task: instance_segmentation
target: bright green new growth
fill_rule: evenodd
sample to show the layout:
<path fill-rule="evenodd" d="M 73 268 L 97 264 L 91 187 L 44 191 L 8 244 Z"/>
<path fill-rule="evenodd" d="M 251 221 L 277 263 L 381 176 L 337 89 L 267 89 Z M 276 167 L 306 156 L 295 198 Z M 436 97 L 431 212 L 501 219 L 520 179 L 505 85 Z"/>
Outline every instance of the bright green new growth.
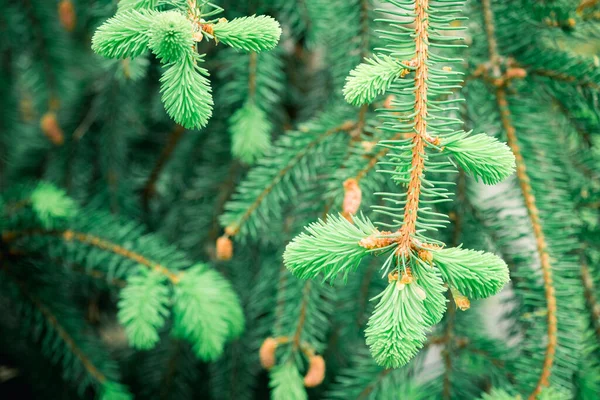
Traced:
<path fill-rule="evenodd" d="M 286 400 L 290 399 L 299 400 L 304 400 L 308 399 L 303 383 L 303 378 L 300 374 L 296 365 L 292 362 L 287 362 L 283 364 L 275 366 L 270 373 L 270 386 L 272 390 L 271 395 L 271 400 Z"/>
<path fill-rule="evenodd" d="M 432 250 L 433 258 L 433 262 L 439 269 L 445 281 L 465 295 L 476 298 L 484 298 L 498 293 L 506 283 L 510 280 L 508 268 L 505 262 L 500 258 L 493 254 L 485 252 L 458 248 L 449 248 L 445 249 Z"/>
<path fill-rule="evenodd" d="M 270 138 L 272 127 L 267 115 L 252 101 L 247 101 L 242 107 L 233 114 L 230 120 L 230 130 L 232 142 L 232 154 L 246 164 L 252 164 L 269 150 L 271 143 Z"/>
<path fill-rule="evenodd" d="M 118 12 L 122 12 L 134 9 L 135 10 L 152 9 L 156 6 L 157 0 L 119 0 L 117 5 L 118 9 Z"/>
<path fill-rule="evenodd" d="M 515 160 L 514 156 L 506 144 L 500 142 L 496 139 L 486 134 L 479 134 L 468 137 L 468 133 L 464 133 L 448 139 L 443 144 L 445 150 L 451 152 L 461 168 L 476 178 L 481 179 L 484 183 L 489 185 L 498 183 L 514 173 L 515 169 Z"/>
<path fill-rule="evenodd" d="M 188 19 L 180 13 L 175 11 L 167 11 L 169 12 L 158 13 L 153 24 L 150 29 L 150 35 L 149 46 L 156 55 L 165 63 L 174 62 L 179 60 L 192 51 L 194 44 L 192 26 Z"/>
<path fill-rule="evenodd" d="M 433 326 L 441 321 L 446 310 L 447 299 L 445 294 L 447 290 L 441 275 L 438 269 L 432 268 L 424 262 L 418 262 L 413 267 L 412 272 L 417 284 L 425 291 L 426 296 L 423 302 L 425 309 L 425 313 L 423 317 L 428 326 Z"/>
<path fill-rule="evenodd" d="M 202 57 L 195 53 L 190 52 L 178 61 L 167 64 L 166 69 L 160 80 L 161 84 L 162 101 L 169 116 L 182 126 L 190 129 L 205 127 L 212 114 L 213 101 L 211 91 L 210 82 L 207 77 L 209 75 L 207 70 L 199 66 L 199 62 L 203 61 Z"/>
<path fill-rule="evenodd" d="M 365 332 L 366 341 L 370 348 L 371 353 L 377 363 L 387 368 L 398 368 L 410 361 L 426 341 L 425 333 L 429 324 L 423 319 L 426 312 L 423 302 L 423 296 L 418 292 L 418 288 L 413 283 L 400 288 L 397 283 L 392 283 L 378 296 L 380 300 L 368 322 Z"/>
<path fill-rule="evenodd" d="M 186 279 L 178 283 L 174 288 L 173 312 L 174 322 L 174 334 L 178 337 L 184 338 L 193 344 L 193 349 L 197 356 L 203 360 L 208 361 L 214 360 L 221 355 L 226 342 L 239 336 L 244 328 L 244 318 L 242 309 L 237 296 L 233 290 L 230 283 L 217 272 L 199 264 L 186 271 Z"/>
<path fill-rule="evenodd" d="M 129 392 L 125 386 L 117 382 L 110 381 L 106 381 L 102 386 L 101 393 L 99 397 L 100 400 L 130 400 L 134 398 Z"/>
<path fill-rule="evenodd" d="M 149 273 L 142 269 L 144 273 L 130 277 L 127 285 L 121 292 L 120 296 L 118 317 L 119 321 L 124 327 L 130 344 L 135 348 L 144 350 L 153 348 L 160 339 L 158 330 L 163 326 L 169 314 L 168 304 L 169 300 L 169 289 L 165 282 L 165 276 L 158 273 Z"/>
<path fill-rule="evenodd" d="M 92 39 L 92 47 L 93 51 L 102 56 L 108 58 L 135 58 L 146 52 L 149 41 L 149 30 L 154 23 L 154 17 L 158 14 L 150 10 L 130 10 L 118 14 L 108 20 L 98 28 Z"/>
<path fill-rule="evenodd" d="M 279 41 L 282 32 L 279 23 L 274 19 L 268 16 L 255 16 L 236 18 L 228 22 L 221 22 L 213 26 L 215 39 L 237 49 L 259 52 L 265 50 L 270 50 L 274 48 Z"/>
<path fill-rule="evenodd" d="M 387 55 L 374 55 L 372 59 L 367 59 L 353 70 L 350 73 L 346 80 L 346 85 L 344 86 L 343 93 L 347 102 L 356 106 L 373 102 L 377 96 L 382 94 L 389 89 L 392 83 L 410 71 L 403 64 L 394 58 Z"/>
<path fill-rule="evenodd" d="M 368 249 L 360 245 L 359 241 L 371 235 L 377 234 L 377 230 L 371 222 L 362 215 L 353 217 L 354 225 L 340 215 L 329 215 L 326 221 L 319 220 L 306 226 L 307 233 L 301 233 L 287 246 L 283 256 L 286 267 L 296 276 L 303 279 L 315 278 L 322 274 L 324 279 L 333 280 L 339 273 L 345 277 L 352 269 L 357 267 L 363 257 L 369 253 Z"/>
<path fill-rule="evenodd" d="M 162 100 L 168 115 L 179 124 L 189 129 L 197 129 L 205 127 L 212 115 L 213 102 L 208 71 L 197 64 L 204 58 L 195 51 L 194 31 L 200 29 L 198 17 L 189 18 L 179 10 L 158 12 L 151 9 L 157 5 L 154 1 L 136 0 L 122 3 L 117 14 L 98 28 L 92 40 L 92 49 L 97 53 L 108 58 L 134 58 L 144 53 L 149 47 L 167 67 L 160 80 L 161 84 Z M 277 21 L 267 16 L 251 16 L 217 23 L 201 21 L 212 28 L 212 33 L 205 32 L 207 36 L 238 49 L 257 52 L 273 49 L 277 44 L 281 35 L 281 29 Z M 234 154 L 238 155 L 245 162 L 250 163 L 267 150 L 270 128 L 267 124 L 267 119 L 259 114 L 253 117 L 252 132 L 243 126 L 234 127 Z M 249 138 L 256 139 L 257 143 L 252 150 L 246 145 Z M 200 9 L 194 7 L 190 14 L 203 13 Z M 249 109 L 240 112 L 248 115 Z M 241 124 L 241 114 L 237 116 Z"/>
<path fill-rule="evenodd" d="M 65 191 L 49 183 L 42 182 L 35 188 L 31 194 L 30 199 L 32 207 L 37 217 L 45 228 L 49 229 L 55 227 L 57 223 L 64 221 L 73 216 L 77 212 L 77 207 L 74 201 L 68 197 Z"/>

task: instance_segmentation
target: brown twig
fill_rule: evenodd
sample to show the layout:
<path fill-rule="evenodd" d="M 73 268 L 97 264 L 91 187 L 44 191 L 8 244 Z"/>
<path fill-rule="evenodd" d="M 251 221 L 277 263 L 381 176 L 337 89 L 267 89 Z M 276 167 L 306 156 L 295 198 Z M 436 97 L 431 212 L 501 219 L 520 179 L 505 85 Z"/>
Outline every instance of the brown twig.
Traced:
<path fill-rule="evenodd" d="M 167 142 L 160 155 L 144 187 L 142 197 L 143 205 L 145 210 L 149 210 L 149 202 L 155 193 L 157 180 L 170 157 L 177 146 L 185 130 L 186 129 L 177 123 L 169 135 Z"/>
<path fill-rule="evenodd" d="M 164 266 L 147 258 L 139 253 L 129 250 L 119 245 L 90 234 L 78 232 L 72 230 L 56 231 L 32 230 L 26 231 L 3 231 L 1 237 L 3 242 L 10 242 L 18 239 L 24 237 L 39 235 L 40 236 L 51 236 L 58 237 L 67 242 L 75 241 L 84 244 L 111 252 L 136 262 L 167 277 L 173 284 L 179 284 L 181 273 L 174 273 Z"/>
<path fill-rule="evenodd" d="M 405 206 L 403 223 L 399 231 L 401 237 L 398 248 L 400 254 L 407 254 L 412 244 L 413 235 L 416 231 L 416 226 L 422 182 L 421 182 L 424 172 L 424 155 L 427 142 L 427 109 L 428 89 L 427 85 L 428 73 L 428 14 L 429 0 L 415 0 L 415 40 L 416 54 L 415 58 L 416 64 L 414 82 L 415 80 L 415 111 L 414 124 L 415 134 L 413 138 L 411 169 L 407 192 L 407 198 Z"/>

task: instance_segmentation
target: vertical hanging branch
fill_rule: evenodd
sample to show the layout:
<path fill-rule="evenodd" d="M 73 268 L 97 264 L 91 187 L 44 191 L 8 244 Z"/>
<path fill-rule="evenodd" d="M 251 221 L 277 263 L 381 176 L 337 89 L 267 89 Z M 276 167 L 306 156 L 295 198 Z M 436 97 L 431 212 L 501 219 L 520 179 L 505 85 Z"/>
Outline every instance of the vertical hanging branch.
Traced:
<path fill-rule="evenodd" d="M 449 201 L 451 194 L 444 186 L 446 182 L 436 182 L 426 179 L 425 172 L 444 174 L 454 169 L 445 156 L 451 155 L 464 170 L 487 184 L 495 184 L 514 172 L 514 158 L 507 146 L 484 134 L 472 136 L 453 127 L 463 125 L 452 113 L 456 99 L 438 100 L 428 97 L 449 94 L 463 79 L 447 65 L 458 60 L 445 55 L 445 49 L 456 47 L 461 38 L 443 35 L 438 32 L 452 30 L 451 22 L 457 19 L 460 3 L 435 2 L 430 4 L 429 0 L 390 0 L 397 9 L 392 14 L 405 17 L 412 22 L 409 27 L 392 24 L 390 31 L 381 31 L 389 46 L 380 50 L 389 54 L 377 54 L 354 69 L 348 78 L 343 92 L 347 101 L 357 106 L 372 102 L 389 90 L 399 98 L 391 101 L 391 107 L 382 111 L 385 117 L 382 129 L 403 134 L 399 139 L 381 141 L 382 146 L 394 150 L 389 154 L 394 171 L 388 171 L 403 189 L 400 193 L 384 193 L 385 199 L 392 206 L 372 206 L 382 214 L 394 218 L 393 224 L 380 224 L 397 229 L 393 232 L 380 232 L 369 220 L 359 215 L 354 216 L 352 225 L 345 219 L 332 216 L 311 225 L 286 248 L 283 259 L 289 269 L 300 278 L 315 278 L 321 275 L 332 280 L 339 274 L 345 276 L 369 253 L 387 255 L 382 269 L 389 273 L 387 288 L 377 297 L 378 302 L 365 330 L 366 341 L 377 363 L 388 368 L 397 368 L 407 363 L 425 343 L 427 329 L 440 321 L 446 308 L 446 298 L 443 294 L 448 288 L 472 297 L 485 297 L 497 293 L 509 279 L 506 264 L 494 255 L 458 247 L 446 249 L 441 243 L 425 233 L 445 226 L 448 222 L 445 215 L 434 211 L 435 203 Z M 430 48 L 441 49 L 430 55 Z M 428 119 L 437 121 L 428 125 Z M 431 116 L 429 107 L 436 112 Z"/>
<path fill-rule="evenodd" d="M 414 108 L 415 112 L 414 125 L 415 132 L 412 142 L 411 172 L 407 192 L 407 199 L 404 209 L 404 220 L 399 232 L 401 236 L 398 251 L 400 255 L 409 254 L 412 238 L 416 230 L 416 225 L 421 189 L 421 181 L 424 171 L 424 157 L 427 133 L 427 109 L 428 89 L 427 85 L 428 73 L 428 26 L 427 11 L 429 4 L 429 0 L 415 0 L 415 35 L 416 67 L 414 80 L 415 88 L 415 103 Z"/>
<path fill-rule="evenodd" d="M 482 0 L 483 14 L 488 43 L 488 48 L 492 73 L 497 82 L 496 99 L 503 128 L 507 137 L 507 142 L 516 158 L 516 174 L 531 224 L 541 265 L 547 308 L 547 343 L 542 371 L 535 388 L 529 399 L 534 399 L 541 392 L 543 387 L 548 386 L 557 346 L 557 326 L 555 289 L 553 285 L 552 268 L 547 249 L 546 239 L 543 232 L 538 209 L 522 154 L 518 142 L 516 130 L 512 122 L 504 81 L 501 76 L 500 55 L 498 51 L 495 34 L 494 17 L 490 0 Z"/>

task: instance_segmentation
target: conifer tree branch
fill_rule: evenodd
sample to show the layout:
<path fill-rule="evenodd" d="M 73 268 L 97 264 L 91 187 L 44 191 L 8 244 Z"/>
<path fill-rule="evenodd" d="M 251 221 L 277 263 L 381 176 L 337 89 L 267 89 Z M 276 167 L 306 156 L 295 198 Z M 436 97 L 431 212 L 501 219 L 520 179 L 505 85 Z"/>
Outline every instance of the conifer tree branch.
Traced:
<path fill-rule="evenodd" d="M 67 242 L 74 241 L 111 252 L 118 255 L 136 262 L 167 277 L 173 284 L 177 284 L 181 279 L 181 272 L 177 273 L 172 272 L 166 267 L 149 259 L 141 254 L 127 249 L 121 246 L 91 234 L 84 233 L 70 230 L 58 231 L 32 230 L 26 231 L 6 231 L 2 232 L 2 240 L 8 242 L 16 240 L 22 237 L 35 236 L 49 236 L 58 237 Z"/>
<path fill-rule="evenodd" d="M 76 342 L 62 325 L 52 311 L 28 290 L 22 282 L 15 279 L 13 280 L 22 294 L 35 306 L 56 332 L 70 350 L 81 363 L 87 372 L 100 384 L 107 382 L 107 378 L 94 364 L 86 355 Z"/>
<path fill-rule="evenodd" d="M 517 177 L 531 224 L 536 242 L 536 246 L 540 261 L 544 284 L 545 296 L 547 304 L 547 334 L 548 338 L 542 370 L 535 388 L 530 396 L 531 400 L 535 399 L 545 386 L 549 386 L 549 379 L 554 361 L 557 343 L 557 326 L 555 289 L 553 285 L 551 264 L 547 249 L 546 239 L 542 229 L 539 212 L 527 172 L 525 163 L 518 143 L 516 130 L 512 122 L 505 86 L 501 85 L 496 88 L 496 100 L 503 128 L 507 137 L 507 143 L 515 156 L 517 168 Z M 500 76 L 500 57 L 496 40 L 493 10 L 491 6 L 491 0 L 482 0 L 483 14 L 488 44 L 488 50 L 493 73 L 498 79 Z"/>
<path fill-rule="evenodd" d="M 583 285 L 584 290 L 584 294 L 590 314 L 592 325 L 594 327 L 594 331 L 598 341 L 600 344 L 600 305 L 597 300 L 595 296 L 594 283 L 587 263 L 583 259 L 581 267 L 581 277 Z"/>
<path fill-rule="evenodd" d="M 304 286 L 302 293 L 302 301 L 300 307 L 300 312 L 295 332 L 292 340 L 293 348 L 295 351 L 299 349 L 301 345 L 301 337 L 305 322 L 306 318 L 307 308 L 307 304 L 309 300 L 309 296 L 308 295 L 311 289 L 312 281 L 307 281 Z"/>
<path fill-rule="evenodd" d="M 570 75 L 562 71 L 555 71 L 547 69 L 535 68 L 530 72 L 534 75 L 537 75 L 550 78 L 554 80 L 561 81 L 574 84 L 578 86 L 587 87 L 594 90 L 600 90 L 600 85 L 592 80 L 583 79 L 583 80 L 579 77 Z"/>
<path fill-rule="evenodd" d="M 303 149 L 296 154 L 289 162 L 285 164 L 264 188 L 261 192 L 249 206 L 243 214 L 234 222 L 225 227 L 225 233 L 230 237 L 235 236 L 240 230 L 243 225 L 252 215 L 278 183 L 283 179 L 290 170 L 303 160 L 310 150 L 317 146 L 330 136 L 340 132 L 348 132 L 357 124 L 354 122 L 346 122 L 328 130 L 317 136 Z"/>
<path fill-rule="evenodd" d="M 415 35 L 416 67 L 414 76 L 415 86 L 415 100 L 414 104 L 415 113 L 414 122 L 415 132 L 412 142 L 412 152 L 411 169 L 407 191 L 407 197 L 405 206 L 403 223 L 399 231 L 401 238 L 397 248 L 402 255 L 409 251 L 413 237 L 416 231 L 416 226 L 421 188 L 424 171 L 424 154 L 428 136 L 427 131 L 427 111 L 428 89 L 427 85 L 429 49 L 428 38 L 428 14 L 429 0 L 415 0 Z"/>
<path fill-rule="evenodd" d="M 359 395 L 356 400 L 360 400 L 367 399 L 371 393 L 379 383 L 379 382 L 392 372 L 395 370 L 391 368 L 387 368 L 387 369 L 382 370 L 377 376 L 376 380 L 371 383 L 367 386 L 365 388 Z"/>

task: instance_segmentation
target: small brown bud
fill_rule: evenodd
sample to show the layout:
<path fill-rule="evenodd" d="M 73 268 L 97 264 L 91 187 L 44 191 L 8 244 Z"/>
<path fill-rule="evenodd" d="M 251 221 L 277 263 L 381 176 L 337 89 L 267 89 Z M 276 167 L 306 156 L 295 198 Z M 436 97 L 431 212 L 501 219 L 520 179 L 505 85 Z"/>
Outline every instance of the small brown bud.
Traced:
<path fill-rule="evenodd" d="M 463 311 L 469 310 L 470 306 L 470 300 L 456 289 L 457 288 L 451 287 L 451 291 L 454 302 L 457 308 Z"/>
<path fill-rule="evenodd" d="M 343 209 L 343 215 L 355 215 L 359 210 L 362 198 L 362 192 L 360 188 L 357 180 L 353 178 L 348 178 L 343 184 L 345 193 L 344 195 L 342 211 Z"/>
<path fill-rule="evenodd" d="M 442 66 L 442 70 L 446 72 L 448 72 L 452 71 L 452 67 L 448 66 L 444 66 L 443 68 Z"/>
<path fill-rule="evenodd" d="M 401 284 L 405 284 L 403 285 L 410 284 L 414 281 L 414 278 L 409 274 L 405 272 L 402 276 L 399 282 Z"/>
<path fill-rule="evenodd" d="M 393 270 L 395 271 L 389 273 L 388 276 L 388 283 L 391 283 L 398 280 L 399 275 L 397 270 Z"/>
<path fill-rule="evenodd" d="M 320 355 L 314 355 L 310 357 L 308 370 L 304 378 L 304 386 L 310 388 L 315 387 L 322 383 L 324 379 L 326 370 L 325 362 L 324 358 Z"/>
<path fill-rule="evenodd" d="M 46 112 L 42 117 L 40 121 L 40 126 L 42 131 L 47 138 L 55 145 L 62 145 L 64 142 L 64 136 L 63 132 L 58 123 L 56 114 L 53 112 Z"/>
<path fill-rule="evenodd" d="M 225 235 L 218 238 L 216 244 L 216 256 L 218 260 L 226 261 L 231 259 L 233 254 L 233 244 L 231 240 L 228 236 Z"/>
<path fill-rule="evenodd" d="M 511 68 L 507 69 L 505 75 L 507 80 L 508 79 L 522 79 L 526 77 L 527 76 L 527 72 L 526 70 L 522 68 L 514 67 L 515 68 Z"/>
<path fill-rule="evenodd" d="M 62 26 L 69 32 L 74 31 L 76 24 L 76 16 L 74 6 L 71 0 L 61 0 L 58 5 L 58 10 L 59 20 Z"/>
<path fill-rule="evenodd" d="M 196 42 L 201 42 L 203 39 L 203 35 L 202 31 L 196 31 L 198 32 L 194 32 L 193 36 L 193 40 Z"/>
<path fill-rule="evenodd" d="M 470 300 L 465 296 L 460 295 L 462 296 L 458 296 L 454 297 L 454 302 L 455 300 L 456 307 L 463 311 L 469 310 L 470 306 Z"/>
<path fill-rule="evenodd" d="M 433 255 L 430 251 L 423 249 L 419 249 L 418 251 L 418 255 L 420 259 L 429 263 L 431 263 L 433 260 Z"/>
<path fill-rule="evenodd" d="M 362 141 L 361 144 L 362 148 L 368 153 L 372 151 L 376 144 L 376 142 L 372 141 Z"/>
<path fill-rule="evenodd" d="M 263 342 L 260 348 L 259 352 L 259 356 L 260 362 L 263 368 L 269 370 L 275 365 L 276 361 L 275 353 L 278 344 L 277 340 L 271 337 L 267 337 Z"/>

